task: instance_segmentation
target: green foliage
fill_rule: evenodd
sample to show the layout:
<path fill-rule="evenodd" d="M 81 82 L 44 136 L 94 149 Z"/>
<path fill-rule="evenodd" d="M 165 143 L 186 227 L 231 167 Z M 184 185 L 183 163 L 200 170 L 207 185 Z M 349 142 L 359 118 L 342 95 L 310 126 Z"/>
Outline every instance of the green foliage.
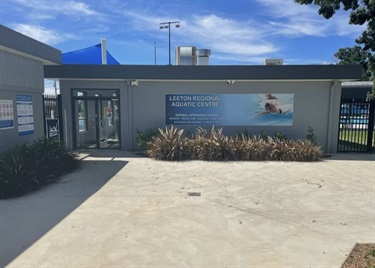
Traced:
<path fill-rule="evenodd" d="M 375 249 L 371 249 L 367 254 L 367 256 L 370 256 L 375 257 Z"/>
<path fill-rule="evenodd" d="M 268 139 L 268 135 L 265 131 L 261 131 L 259 135 L 260 139 L 267 140 Z"/>
<path fill-rule="evenodd" d="M 308 128 L 308 132 L 306 136 L 306 140 L 310 142 L 314 145 L 318 145 L 318 142 L 317 137 L 314 132 L 313 128 L 309 126 Z"/>
<path fill-rule="evenodd" d="M 71 171 L 78 167 L 78 161 L 75 154 L 69 151 L 57 141 L 53 139 L 41 138 L 30 144 L 23 144 L 5 152 L 0 155 L 0 198 L 8 198 L 21 195 L 51 182 L 63 174 Z"/>
<path fill-rule="evenodd" d="M 375 53 L 375 1 L 371 0 L 295 0 L 296 3 L 307 5 L 308 4 L 312 4 L 316 5 L 320 7 L 318 11 L 320 15 L 321 15 L 327 19 L 331 18 L 335 13 L 338 10 L 342 7 L 345 10 L 351 10 L 349 22 L 351 24 L 358 25 L 362 25 L 366 24 L 366 28 L 363 32 L 360 37 L 356 39 L 356 42 L 363 45 L 364 50 L 369 50 Z"/>
<path fill-rule="evenodd" d="M 334 15 L 336 11 L 342 8 L 345 10 L 351 10 L 349 24 L 360 25 L 366 25 L 366 29 L 362 33 L 356 40 L 357 44 L 362 45 L 362 47 L 358 46 L 351 48 L 340 49 L 334 56 L 340 60 L 340 64 L 360 64 L 363 68 L 363 80 L 370 80 L 375 78 L 375 4 L 375 0 L 293 0 L 297 3 L 305 5 L 312 4 L 319 6 L 319 14 L 328 19 Z M 375 99 L 375 85 L 373 89 L 367 96 L 368 99 Z"/>
<path fill-rule="evenodd" d="M 243 132 L 237 134 L 236 137 L 242 139 L 247 139 L 251 137 L 252 136 L 250 132 L 248 130 L 244 130 Z"/>
<path fill-rule="evenodd" d="M 159 129 L 157 128 L 150 128 L 150 129 L 143 131 L 138 130 L 140 129 L 136 129 L 137 136 L 136 140 L 138 145 L 143 149 L 146 149 L 147 145 L 147 143 L 151 141 L 153 137 L 158 136 L 159 134 Z"/>
<path fill-rule="evenodd" d="M 375 77 L 373 81 L 373 86 L 372 91 L 367 93 L 367 100 L 374 100 L 375 98 Z"/>
<path fill-rule="evenodd" d="M 285 141 L 289 140 L 287 136 L 284 134 L 280 132 L 278 132 L 274 133 L 275 140 L 276 139 L 280 140 Z"/>
<path fill-rule="evenodd" d="M 367 81 L 371 80 L 371 79 L 375 78 L 375 77 L 372 72 L 372 66 L 375 66 L 375 58 L 373 54 L 369 52 L 363 50 L 363 48 L 359 46 L 355 46 L 353 47 L 341 48 L 333 55 L 339 60 L 338 65 L 361 65 L 363 69 L 362 78 L 362 80 Z"/>
<path fill-rule="evenodd" d="M 223 135 L 223 128 L 217 130 L 213 128 L 208 132 L 202 128 L 198 128 L 193 138 L 187 138 L 183 136 L 183 130 L 179 130 L 173 126 L 160 131 L 161 135 L 155 138 L 149 143 L 147 152 L 148 156 L 160 160 L 182 160 L 189 159 L 219 161 L 262 161 L 266 160 L 297 161 L 317 161 L 322 159 L 322 152 L 321 147 L 309 140 L 302 140 L 292 141 L 285 138 L 285 135 L 279 134 L 275 135 L 275 139 L 264 134 L 258 136 L 250 137 L 243 134 L 232 137 Z"/>

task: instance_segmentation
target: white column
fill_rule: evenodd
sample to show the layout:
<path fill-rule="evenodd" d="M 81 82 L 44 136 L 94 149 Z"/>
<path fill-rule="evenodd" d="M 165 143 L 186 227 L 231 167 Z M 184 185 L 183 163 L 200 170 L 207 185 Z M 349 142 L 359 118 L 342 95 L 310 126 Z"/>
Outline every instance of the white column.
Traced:
<path fill-rule="evenodd" d="M 107 64 L 107 60 L 106 45 L 106 40 L 105 38 L 101 38 L 101 52 L 102 64 Z"/>

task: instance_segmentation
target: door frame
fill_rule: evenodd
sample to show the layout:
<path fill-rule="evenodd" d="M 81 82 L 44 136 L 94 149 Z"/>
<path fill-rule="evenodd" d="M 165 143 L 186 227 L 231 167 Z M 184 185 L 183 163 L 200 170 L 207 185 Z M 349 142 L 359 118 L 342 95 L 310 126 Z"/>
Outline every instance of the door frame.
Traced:
<path fill-rule="evenodd" d="M 83 149 L 87 150 L 94 149 L 121 149 L 121 145 L 122 141 L 121 136 L 121 116 L 120 93 L 120 89 L 104 89 L 100 88 L 96 89 L 86 88 L 72 88 L 71 91 L 72 115 L 72 125 L 73 149 Z M 113 99 L 118 99 L 118 117 L 119 115 L 118 125 L 119 148 L 100 148 L 100 136 L 99 115 L 101 111 L 99 111 L 100 107 L 99 103 L 102 101 L 113 101 Z M 75 100 L 94 101 L 95 117 L 95 133 L 96 139 L 95 148 L 79 147 L 77 143 L 77 128 L 76 107 Z M 114 91 L 117 95 L 116 97 L 110 96 L 74 96 L 73 91 L 91 92 L 95 94 L 95 92 L 99 91 L 103 92 L 104 91 Z M 89 127 L 90 122 L 87 121 L 87 127 Z M 86 108 L 87 110 L 87 103 Z"/>

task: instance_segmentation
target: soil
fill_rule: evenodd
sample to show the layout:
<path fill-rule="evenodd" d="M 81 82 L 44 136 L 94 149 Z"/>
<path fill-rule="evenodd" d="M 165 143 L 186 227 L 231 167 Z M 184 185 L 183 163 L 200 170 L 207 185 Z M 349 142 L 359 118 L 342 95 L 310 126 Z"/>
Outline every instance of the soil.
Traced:
<path fill-rule="evenodd" d="M 355 246 L 343 264 L 341 268 L 375 268 L 375 244 L 356 244 Z"/>

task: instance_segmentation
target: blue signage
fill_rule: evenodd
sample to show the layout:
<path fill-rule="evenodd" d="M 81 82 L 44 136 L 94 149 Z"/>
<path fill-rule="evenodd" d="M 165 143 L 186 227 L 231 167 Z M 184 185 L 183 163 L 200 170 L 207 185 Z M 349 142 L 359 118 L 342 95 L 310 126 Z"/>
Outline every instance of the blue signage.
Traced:
<path fill-rule="evenodd" d="M 16 98 L 17 102 L 32 102 L 32 96 L 30 95 L 16 95 Z"/>
<path fill-rule="evenodd" d="M 34 132 L 34 125 L 33 110 L 32 95 L 16 95 L 17 104 L 17 108 L 18 128 L 19 136 L 23 136 L 32 135 Z"/>
<path fill-rule="evenodd" d="M 210 125 L 227 126 L 291 126 L 293 123 L 293 112 L 294 94 L 166 94 L 165 98 L 166 110 L 166 125 L 183 125 L 206 126 Z"/>

